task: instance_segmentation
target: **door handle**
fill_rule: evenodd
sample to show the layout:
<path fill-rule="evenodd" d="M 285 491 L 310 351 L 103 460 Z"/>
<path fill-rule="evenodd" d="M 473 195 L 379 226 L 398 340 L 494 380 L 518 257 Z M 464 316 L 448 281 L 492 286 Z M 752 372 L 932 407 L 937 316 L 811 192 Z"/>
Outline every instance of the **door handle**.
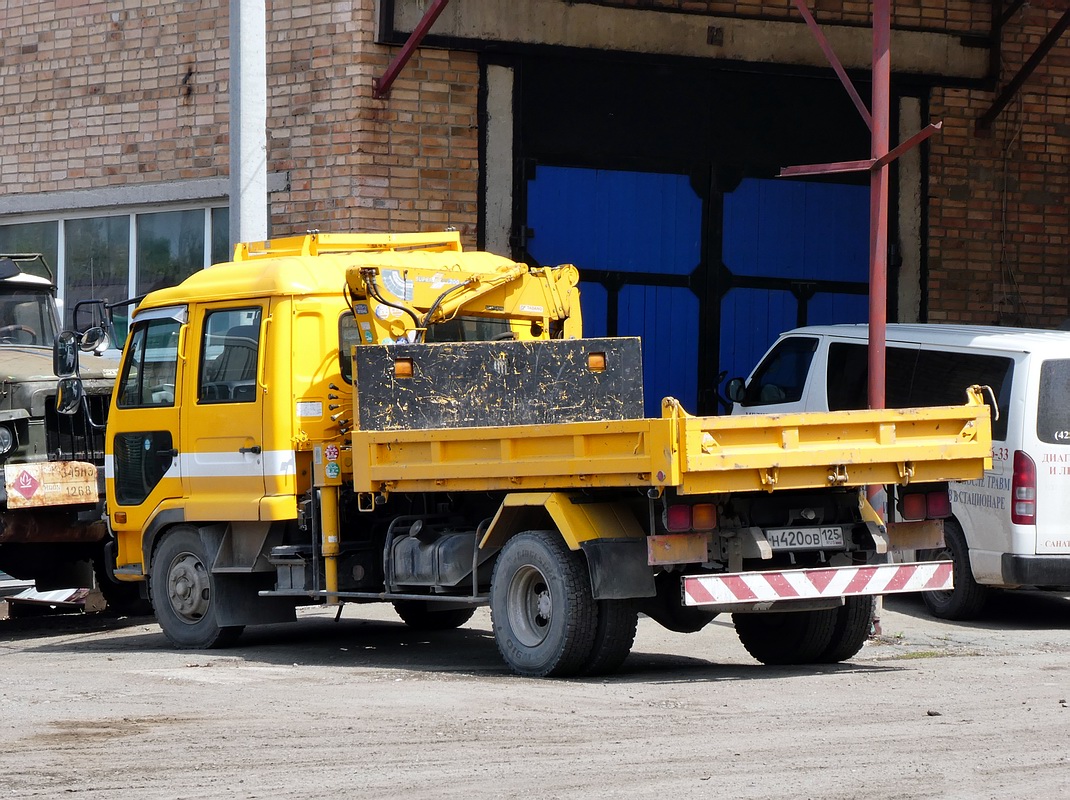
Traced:
<path fill-rule="evenodd" d="M 157 451 L 157 455 L 162 456 L 168 456 L 172 458 L 177 457 L 179 453 L 177 448 L 172 448 L 168 449 L 162 450 Z"/>
<path fill-rule="evenodd" d="M 250 453 L 259 455 L 262 451 L 262 447 L 258 445 L 254 445 L 250 447 L 242 447 L 238 449 L 238 453 L 245 454 Z"/>

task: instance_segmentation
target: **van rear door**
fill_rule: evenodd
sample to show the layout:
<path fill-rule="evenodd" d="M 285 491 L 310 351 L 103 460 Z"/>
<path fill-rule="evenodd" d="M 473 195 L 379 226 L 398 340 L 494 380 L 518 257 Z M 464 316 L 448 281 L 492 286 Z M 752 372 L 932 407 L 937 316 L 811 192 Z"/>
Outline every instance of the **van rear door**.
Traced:
<path fill-rule="evenodd" d="M 1070 359 L 1049 359 L 1041 362 L 1037 400 L 1036 431 L 1037 443 L 1030 454 L 1035 462 L 1036 482 L 1036 554 L 1070 554 Z"/>

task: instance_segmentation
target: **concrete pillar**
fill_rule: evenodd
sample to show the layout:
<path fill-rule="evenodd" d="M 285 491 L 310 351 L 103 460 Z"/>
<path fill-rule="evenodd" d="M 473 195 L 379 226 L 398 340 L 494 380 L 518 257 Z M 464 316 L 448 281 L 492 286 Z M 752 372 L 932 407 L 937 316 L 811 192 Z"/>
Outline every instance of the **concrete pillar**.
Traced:
<path fill-rule="evenodd" d="M 485 129 L 485 209 L 484 249 L 497 254 L 512 257 L 518 255 L 511 252 L 510 237 L 513 222 L 514 128 L 513 100 L 514 96 L 514 72 L 512 68 L 490 64 L 486 69 L 487 92 L 486 98 L 487 118 Z"/>
<path fill-rule="evenodd" d="M 239 242 L 264 240 L 268 238 L 268 221 L 266 115 L 266 23 L 265 0 L 230 0 L 230 202 L 229 219 L 231 248 Z"/>

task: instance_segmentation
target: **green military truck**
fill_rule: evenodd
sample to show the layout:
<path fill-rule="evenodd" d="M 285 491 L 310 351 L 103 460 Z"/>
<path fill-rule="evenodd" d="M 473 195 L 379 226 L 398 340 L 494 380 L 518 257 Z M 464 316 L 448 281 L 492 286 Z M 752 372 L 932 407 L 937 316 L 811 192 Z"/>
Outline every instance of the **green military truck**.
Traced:
<path fill-rule="evenodd" d="M 102 591 L 113 603 L 135 601 L 127 588 L 111 582 L 102 568 L 109 535 L 103 517 L 104 479 L 104 425 L 117 370 L 117 360 L 103 352 L 108 343 L 99 328 L 77 335 L 84 354 L 79 367 L 86 395 L 78 412 L 70 416 L 56 413 L 57 374 L 52 348 L 61 325 L 56 302 L 57 286 L 51 270 L 41 254 L 0 254 L 0 465 L 3 471 L 0 487 L 0 570 L 23 580 L 34 580 L 39 590 L 91 586 L 99 579 Z"/>

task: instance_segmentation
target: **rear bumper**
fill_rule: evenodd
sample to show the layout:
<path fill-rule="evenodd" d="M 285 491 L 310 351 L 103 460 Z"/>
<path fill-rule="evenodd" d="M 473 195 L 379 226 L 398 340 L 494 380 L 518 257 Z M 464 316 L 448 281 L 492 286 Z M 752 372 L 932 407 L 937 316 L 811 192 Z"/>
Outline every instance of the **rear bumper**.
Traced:
<path fill-rule="evenodd" d="M 1001 569 L 1003 582 L 1008 585 L 1023 585 L 1047 587 L 1061 587 L 1070 586 L 1070 555 L 1022 555 L 1002 554 Z"/>

